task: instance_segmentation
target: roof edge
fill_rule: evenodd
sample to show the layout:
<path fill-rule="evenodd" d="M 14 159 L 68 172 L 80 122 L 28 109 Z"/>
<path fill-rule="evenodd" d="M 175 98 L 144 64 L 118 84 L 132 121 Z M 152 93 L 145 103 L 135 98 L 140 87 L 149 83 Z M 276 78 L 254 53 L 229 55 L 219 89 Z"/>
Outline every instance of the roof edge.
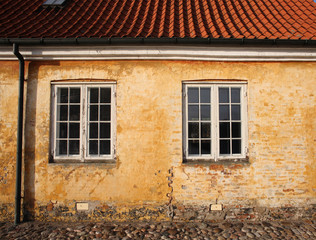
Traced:
<path fill-rule="evenodd" d="M 217 38 L 85 38 L 80 37 L 76 38 L 0 38 L 0 45 L 11 45 L 15 43 L 21 45 L 30 45 L 34 46 L 39 45 L 105 45 L 151 45 L 156 44 L 167 45 L 177 44 L 184 45 L 239 45 L 284 46 L 305 46 L 316 47 L 316 40 L 308 39 L 304 40 L 300 39 L 295 40 L 291 39 L 251 39 Z"/>
<path fill-rule="evenodd" d="M 21 46 L 20 51 L 26 60 L 32 61 L 35 60 L 177 60 L 210 61 L 300 61 L 316 61 L 316 47 L 274 46 L 246 46 L 238 45 L 234 46 L 224 45 L 138 45 L 96 45 L 60 45 L 52 46 L 44 45 L 36 46 L 32 45 L 26 46 Z M 12 51 L 12 46 L 0 46 L 0 60 L 17 60 Z"/>

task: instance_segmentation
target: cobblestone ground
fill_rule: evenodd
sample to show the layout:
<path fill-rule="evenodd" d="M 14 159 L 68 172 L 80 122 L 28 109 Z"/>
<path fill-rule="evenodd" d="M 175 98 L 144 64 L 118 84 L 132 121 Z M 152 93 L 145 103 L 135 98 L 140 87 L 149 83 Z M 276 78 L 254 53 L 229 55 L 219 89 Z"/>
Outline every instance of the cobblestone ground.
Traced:
<path fill-rule="evenodd" d="M 175 222 L 149 223 L 145 222 L 113 223 L 56 223 L 28 222 L 16 226 L 12 223 L 0 223 L 0 239 L 48 239 L 52 240 L 63 239 L 120 239 L 118 240 L 136 239 L 216 239 L 220 240 L 231 239 L 316 239 L 316 221 L 306 220 L 300 221 L 258 222 L 229 222 L 215 223 L 205 222 L 193 223 Z"/>

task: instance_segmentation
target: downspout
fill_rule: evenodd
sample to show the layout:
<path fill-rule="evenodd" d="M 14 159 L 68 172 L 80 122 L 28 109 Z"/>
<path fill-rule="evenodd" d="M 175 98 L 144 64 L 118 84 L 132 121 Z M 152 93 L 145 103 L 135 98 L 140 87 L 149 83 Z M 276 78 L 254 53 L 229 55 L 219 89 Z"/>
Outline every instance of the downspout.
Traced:
<path fill-rule="evenodd" d="M 19 86 L 18 109 L 18 113 L 17 144 L 16 167 L 16 181 L 15 204 L 15 216 L 14 221 L 15 225 L 19 224 L 21 220 L 21 189 L 22 167 L 22 154 L 23 132 L 23 110 L 24 88 L 24 59 L 22 55 L 20 54 L 19 49 L 19 45 L 15 43 L 13 45 L 13 51 L 14 55 L 18 58 L 19 62 Z"/>

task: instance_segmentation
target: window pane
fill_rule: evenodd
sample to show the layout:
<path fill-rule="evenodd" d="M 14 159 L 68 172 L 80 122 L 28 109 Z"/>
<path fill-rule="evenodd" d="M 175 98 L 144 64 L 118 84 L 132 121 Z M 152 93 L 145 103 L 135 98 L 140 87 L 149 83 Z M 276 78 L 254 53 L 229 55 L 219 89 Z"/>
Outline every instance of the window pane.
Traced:
<path fill-rule="evenodd" d="M 51 146 L 57 156 L 61 156 L 65 159 L 70 159 L 80 155 L 85 155 L 86 157 L 90 155 L 94 158 L 100 156 L 100 153 L 104 155 L 109 155 L 113 153 L 112 148 L 112 125 L 111 121 L 115 113 L 113 110 L 111 105 L 114 97 L 113 92 L 113 85 L 103 84 L 105 85 L 84 85 L 86 84 L 81 85 L 77 84 L 61 85 L 56 85 L 51 89 L 56 91 L 56 95 L 53 96 L 55 100 L 55 122 L 52 126 L 55 133 L 54 139 Z M 85 122 L 86 132 L 83 132 L 84 128 L 82 128 L 81 121 Z M 199 107 L 198 109 L 197 114 L 199 114 Z M 84 141 L 80 141 L 84 137 Z"/>
<path fill-rule="evenodd" d="M 111 134 L 110 123 L 100 123 L 100 138 L 109 138 L 112 136 L 110 136 Z"/>
<path fill-rule="evenodd" d="M 185 101 L 187 113 L 185 121 L 187 129 L 186 138 L 187 155 L 192 158 L 204 156 L 206 158 L 210 158 L 213 154 L 224 157 L 233 156 L 232 154 L 241 154 L 243 141 L 242 136 L 242 111 L 242 97 L 244 86 L 231 84 L 209 83 L 207 84 L 202 83 L 198 84 L 188 84 L 186 87 L 186 95 L 183 99 Z M 212 95 L 213 90 L 218 91 L 215 93 L 217 100 Z M 212 144 L 217 145 L 216 149 L 212 149 Z M 213 123 L 214 117 L 218 119 Z M 218 139 L 213 139 L 213 134 Z M 212 100 L 215 100 L 214 104 Z"/>
<path fill-rule="evenodd" d="M 78 123 L 69 123 L 69 138 L 79 138 L 79 136 L 80 124 Z"/>
<path fill-rule="evenodd" d="M 100 102 L 103 103 L 110 103 L 111 101 L 111 89 L 109 88 L 101 88 L 100 91 Z"/>
<path fill-rule="evenodd" d="M 97 155 L 98 153 L 98 141 L 96 140 L 90 140 L 89 143 L 89 154 L 93 155 Z"/>
<path fill-rule="evenodd" d="M 98 123 L 90 123 L 89 126 L 89 138 L 98 138 Z"/>
<path fill-rule="evenodd" d="M 199 138 L 199 123 L 194 123 L 190 122 L 188 127 L 189 135 L 188 133 L 189 138 Z"/>
<path fill-rule="evenodd" d="M 69 119 L 72 121 L 79 121 L 80 119 L 80 105 L 70 105 L 70 111 L 69 116 L 70 114 Z"/>
<path fill-rule="evenodd" d="M 193 154 L 191 155 L 195 154 L 199 154 L 199 141 L 197 140 L 189 140 L 189 144 L 188 149 L 189 147 L 189 153 L 190 155 Z"/>
<path fill-rule="evenodd" d="M 230 138 L 230 123 L 228 122 L 220 122 L 220 138 Z"/>
<path fill-rule="evenodd" d="M 70 88 L 70 103 L 80 103 L 80 88 Z"/>
<path fill-rule="evenodd" d="M 111 106 L 109 105 L 101 105 L 100 108 L 100 120 L 103 121 L 110 121 L 111 119 Z"/>
<path fill-rule="evenodd" d="M 231 102 L 234 103 L 240 103 L 240 88 L 231 88 Z"/>
<path fill-rule="evenodd" d="M 99 95 L 99 88 L 90 88 L 90 103 L 98 103 Z"/>
<path fill-rule="evenodd" d="M 98 121 L 98 107 L 100 106 L 96 105 L 90 105 L 90 121 Z"/>
<path fill-rule="evenodd" d="M 60 121 L 67 121 L 68 119 L 68 106 L 66 105 L 59 105 L 57 108 L 57 120 Z"/>
<path fill-rule="evenodd" d="M 74 155 L 78 155 L 79 153 L 79 140 L 70 140 L 69 143 L 69 154 Z"/>
<path fill-rule="evenodd" d="M 100 143 L 100 154 L 110 154 L 110 140 L 101 140 Z"/>
<path fill-rule="evenodd" d="M 188 87 L 188 102 L 191 103 L 198 103 L 199 101 L 199 88 L 194 88 L 190 87 L 189 89 Z"/>
<path fill-rule="evenodd" d="M 196 105 L 189 105 L 188 108 L 188 120 L 199 120 L 199 107 Z"/>
<path fill-rule="evenodd" d="M 232 137 L 235 138 L 240 138 L 241 136 L 241 123 L 239 122 L 233 122 L 232 125 Z"/>
<path fill-rule="evenodd" d="M 68 134 L 68 132 L 67 123 L 57 123 L 57 138 L 67 138 Z"/>
<path fill-rule="evenodd" d="M 211 111 L 210 105 L 202 105 L 201 108 L 201 120 L 210 120 L 211 116 L 210 109 Z"/>
<path fill-rule="evenodd" d="M 209 123 L 201 123 L 201 138 L 210 138 L 211 136 L 211 124 Z"/>
<path fill-rule="evenodd" d="M 239 120 L 241 119 L 240 112 L 240 105 L 232 105 L 231 108 L 232 114 L 231 112 L 232 116 L 232 120 Z"/>
<path fill-rule="evenodd" d="M 68 88 L 58 88 L 58 95 L 57 93 L 58 97 L 57 102 L 60 103 L 68 103 Z"/>
<path fill-rule="evenodd" d="M 67 140 L 57 140 L 57 155 L 67 155 Z"/>
<path fill-rule="evenodd" d="M 201 143 L 201 153 L 204 154 L 210 154 L 211 150 L 211 141 L 209 140 L 202 140 Z"/>
<path fill-rule="evenodd" d="M 219 88 L 219 102 L 222 103 L 229 103 L 229 88 Z"/>
<path fill-rule="evenodd" d="M 241 140 L 232 140 L 232 153 L 235 154 L 241 154 Z"/>
<path fill-rule="evenodd" d="M 210 88 L 201 88 L 200 91 L 200 102 L 203 103 L 210 103 Z"/>
<path fill-rule="evenodd" d="M 219 120 L 230 120 L 229 115 L 229 105 L 220 105 L 219 108 Z"/>
<path fill-rule="evenodd" d="M 230 154 L 230 140 L 220 140 L 220 153 L 221 155 L 226 154 Z"/>

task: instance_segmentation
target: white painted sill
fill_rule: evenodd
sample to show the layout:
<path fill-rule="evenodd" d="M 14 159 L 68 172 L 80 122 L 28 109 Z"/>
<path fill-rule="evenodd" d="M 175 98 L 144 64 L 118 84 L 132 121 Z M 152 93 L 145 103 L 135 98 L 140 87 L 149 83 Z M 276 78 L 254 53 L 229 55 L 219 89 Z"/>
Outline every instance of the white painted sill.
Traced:
<path fill-rule="evenodd" d="M 56 159 L 54 160 L 50 160 L 49 163 L 50 166 L 54 166 L 54 165 L 58 166 L 62 165 L 65 166 L 105 166 L 109 168 L 113 168 L 116 167 L 116 159 L 110 159 L 98 160 L 94 160 L 88 159 L 90 160 L 81 161 L 77 159 Z"/>
<path fill-rule="evenodd" d="M 204 165 L 230 165 L 237 164 L 250 165 L 249 157 L 244 157 L 246 158 L 231 158 L 219 159 L 216 161 L 213 159 L 197 159 L 199 160 L 186 159 L 184 158 L 182 164 L 187 166 Z"/>

